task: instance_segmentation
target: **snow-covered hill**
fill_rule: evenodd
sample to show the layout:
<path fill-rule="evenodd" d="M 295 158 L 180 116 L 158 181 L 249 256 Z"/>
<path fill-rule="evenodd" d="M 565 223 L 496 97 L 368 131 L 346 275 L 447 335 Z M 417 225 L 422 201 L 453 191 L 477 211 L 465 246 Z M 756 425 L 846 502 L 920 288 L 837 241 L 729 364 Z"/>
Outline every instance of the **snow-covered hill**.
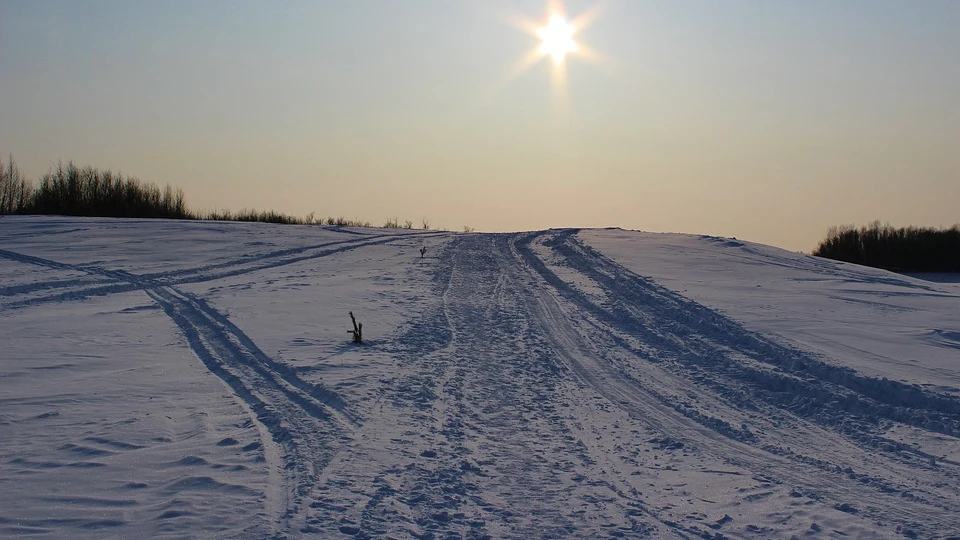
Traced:
<path fill-rule="evenodd" d="M 490 234 L 172 221 L 3 217 L 0 231 L 0 537 L 410 537 L 431 538 L 744 537 L 943 537 L 960 535 L 960 284 L 934 283 L 725 238 L 599 230 Z M 364 323 L 364 346 L 350 344 L 350 310 Z"/>

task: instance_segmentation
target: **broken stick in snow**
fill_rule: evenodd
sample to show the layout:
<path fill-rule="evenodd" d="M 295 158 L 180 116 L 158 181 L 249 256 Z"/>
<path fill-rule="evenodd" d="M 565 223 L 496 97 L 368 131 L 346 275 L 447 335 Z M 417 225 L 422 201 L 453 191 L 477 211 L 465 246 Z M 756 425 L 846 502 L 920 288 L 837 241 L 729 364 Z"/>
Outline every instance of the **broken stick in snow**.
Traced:
<path fill-rule="evenodd" d="M 349 314 L 351 318 L 353 325 L 354 329 L 347 331 L 353 335 L 353 342 L 358 344 L 362 343 L 362 323 L 358 324 L 352 312 L 352 310 Z"/>

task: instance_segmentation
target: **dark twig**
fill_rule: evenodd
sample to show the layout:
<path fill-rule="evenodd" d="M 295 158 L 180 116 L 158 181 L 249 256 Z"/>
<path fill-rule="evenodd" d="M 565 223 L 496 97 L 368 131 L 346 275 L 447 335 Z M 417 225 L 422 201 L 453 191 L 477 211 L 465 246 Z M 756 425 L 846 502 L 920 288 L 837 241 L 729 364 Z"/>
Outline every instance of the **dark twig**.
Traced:
<path fill-rule="evenodd" d="M 358 324 L 352 312 L 352 310 L 349 314 L 351 318 L 353 325 L 354 329 L 347 331 L 353 335 L 353 342 L 358 344 L 362 344 L 362 323 Z"/>

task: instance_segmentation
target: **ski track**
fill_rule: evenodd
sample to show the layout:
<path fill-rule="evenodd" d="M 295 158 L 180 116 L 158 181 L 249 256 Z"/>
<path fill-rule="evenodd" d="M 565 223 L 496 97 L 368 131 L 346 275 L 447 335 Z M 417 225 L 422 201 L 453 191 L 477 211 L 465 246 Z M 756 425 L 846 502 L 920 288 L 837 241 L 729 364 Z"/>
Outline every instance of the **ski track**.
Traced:
<path fill-rule="evenodd" d="M 271 480 L 265 503 L 277 537 L 317 534 L 327 537 L 520 538 L 656 536 L 709 537 L 722 532 L 742 536 L 750 525 L 696 513 L 676 514 L 644 492 L 654 477 L 642 475 L 640 448 L 653 448 L 667 456 L 681 448 L 690 461 L 706 462 L 704 474 L 744 476 L 754 487 L 742 489 L 745 502 L 781 493 L 833 514 L 848 514 L 884 535 L 931 536 L 960 530 L 957 500 L 960 466 L 884 437 L 884 428 L 896 424 L 955 438 L 960 434 L 960 400 L 901 383 L 864 376 L 745 328 L 719 313 L 633 273 L 578 241 L 574 229 L 533 233 L 456 235 L 432 263 L 433 304 L 384 346 L 396 368 L 381 379 L 376 403 L 359 408 L 328 388 L 302 380 L 295 369 L 270 357 L 222 313 L 176 285 L 220 279 L 391 242 L 408 235 L 372 235 L 277 251 L 193 268 L 139 275 L 87 265 L 71 265 L 0 249 L 0 257 L 17 262 L 88 274 L 93 277 L 0 288 L 4 310 L 142 290 L 173 320 L 205 367 L 220 378 L 250 414 L 260 432 Z M 940 485 L 917 485 L 909 475 L 914 469 L 928 478 L 933 470 L 945 480 Z M 570 273 L 599 286 L 603 300 L 571 282 Z M 622 416 L 625 427 L 602 425 Z"/>

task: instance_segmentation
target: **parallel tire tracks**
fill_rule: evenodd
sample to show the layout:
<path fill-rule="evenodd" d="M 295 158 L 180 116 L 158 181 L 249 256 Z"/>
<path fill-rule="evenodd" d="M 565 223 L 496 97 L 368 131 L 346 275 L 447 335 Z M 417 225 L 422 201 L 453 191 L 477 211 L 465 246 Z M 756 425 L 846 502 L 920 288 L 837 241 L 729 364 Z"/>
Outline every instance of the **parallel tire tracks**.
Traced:
<path fill-rule="evenodd" d="M 334 393 L 321 387 L 309 392 L 308 383 L 274 370 L 262 360 L 265 355 L 241 333 L 224 325 L 219 315 L 196 300 L 169 287 L 158 287 L 145 291 L 181 329 L 194 352 L 209 370 L 223 380 L 252 412 L 263 437 L 265 455 L 274 482 L 280 482 L 282 487 L 267 494 L 267 509 L 282 510 L 283 530 L 300 530 L 303 526 L 304 499 L 309 495 L 315 477 L 329 462 L 336 450 L 338 439 L 352 427 L 348 416 L 337 418 L 338 412 L 343 411 L 342 401 L 337 398 L 339 411 L 326 405 Z"/>
<path fill-rule="evenodd" d="M 253 257 L 240 257 L 229 261 L 185 269 L 136 275 L 118 271 L 108 273 L 96 266 L 80 265 L 68 265 L 40 258 L 0 249 L 0 257 L 27 264 L 33 264 L 56 269 L 78 271 L 99 275 L 100 279 L 94 282 L 76 279 L 0 288 L 0 297 L 14 297 L 30 293 L 51 291 L 48 295 L 9 301 L 0 305 L 4 309 L 14 309 L 49 303 L 57 303 L 138 290 L 138 285 L 130 280 L 134 278 L 146 282 L 172 286 L 216 280 L 279 267 L 319 258 L 367 246 L 380 245 L 411 236 L 411 234 L 379 234 L 274 251 Z M 441 233 L 415 233 L 419 237 L 428 237 Z"/>
<path fill-rule="evenodd" d="M 736 356 L 745 354 L 762 362 L 778 361 L 781 369 L 794 365 L 789 360 L 803 358 L 805 366 L 816 365 L 815 360 L 751 334 L 719 314 L 657 286 L 577 243 L 570 232 L 521 235 L 506 242 L 503 251 L 540 282 L 530 289 L 530 300 L 545 323 L 543 330 L 555 344 L 555 348 L 577 377 L 637 419 L 668 433 L 686 435 L 708 453 L 812 493 L 821 493 L 836 501 L 857 501 L 869 507 L 865 513 L 879 522 L 891 519 L 929 533 L 960 528 L 960 521 L 945 510 L 956 507 L 947 493 L 927 491 L 918 497 L 908 485 L 890 485 L 866 475 L 840 472 L 836 466 L 814 456 L 823 455 L 825 441 L 796 439 L 790 442 L 803 453 L 764 444 L 749 433 L 690 408 L 679 407 L 653 386 L 635 378 L 608 359 L 614 348 L 655 370 L 664 369 L 681 378 L 699 375 L 688 383 L 693 391 L 704 384 L 725 399 L 718 383 L 740 373 L 735 386 L 748 389 L 769 379 L 753 377 L 748 366 L 737 364 Z M 602 307 L 553 273 L 530 246 L 537 240 L 560 256 L 564 264 L 599 284 L 614 300 L 612 305 Z M 938 396 L 916 395 L 917 389 L 909 388 L 902 399 L 922 410 L 893 411 L 896 419 L 908 422 L 916 417 L 919 427 L 930 416 L 957 421 L 952 400 Z M 868 379 L 852 375 L 835 381 L 803 379 L 803 384 L 818 385 L 812 395 L 819 397 L 844 380 L 854 380 L 857 388 L 870 384 Z M 762 401 L 766 395 L 761 388 L 748 406 L 778 410 L 778 403 Z M 874 448 L 861 448 L 863 467 L 874 466 L 878 457 Z M 592 338 L 565 321 L 582 318 L 597 336 Z M 842 444 L 845 436 L 858 440 L 856 433 L 842 435 L 825 430 L 820 432 Z M 639 337 L 645 346 L 642 351 L 629 344 L 626 337 Z M 932 423 L 933 431 L 951 430 L 949 421 Z M 923 468 L 930 467 L 926 460 L 910 460 L 906 465 Z M 956 479 L 956 468 L 948 464 L 942 472 Z M 796 413 L 780 408 L 778 414 L 804 414 L 802 409 Z M 826 427 L 842 422 L 819 419 Z M 878 386 L 888 387 L 897 383 L 877 381 Z M 921 515 L 929 520 L 925 523 L 914 523 Z M 823 364 L 820 369 L 828 374 L 831 367 Z M 894 407 L 879 407 L 882 415 Z M 603 344 L 589 345 L 599 339 Z"/>
<path fill-rule="evenodd" d="M 204 301 L 165 282 L 185 283 L 225 277 L 317 258 L 367 246 L 383 244 L 395 240 L 398 235 L 384 235 L 374 238 L 365 238 L 302 249 L 284 250 L 271 259 L 264 258 L 242 268 L 206 267 L 212 274 L 181 272 L 174 275 L 143 276 L 91 266 L 72 265 L 0 249 L 0 257 L 22 263 L 62 270 L 84 272 L 96 278 L 98 284 L 79 292 L 66 293 L 68 299 L 121 292 L 142 291 L 161 307 L 185 336 L 190 347 L 209 371 L 217 376 L 228 386 L 251 416 L 261 436 L 270 477 L 270 486 L 266 494 L 266 506 L 278 532 L 305 530 L 310 496 L 316 480 L 350 432 L 356 429 L 363 421 L 338 394 L 323 386 L 304 381 L 293 368 L 272 359 L 226 317 Z M 56 295 L 44 301 L 57 301 Z"/>

